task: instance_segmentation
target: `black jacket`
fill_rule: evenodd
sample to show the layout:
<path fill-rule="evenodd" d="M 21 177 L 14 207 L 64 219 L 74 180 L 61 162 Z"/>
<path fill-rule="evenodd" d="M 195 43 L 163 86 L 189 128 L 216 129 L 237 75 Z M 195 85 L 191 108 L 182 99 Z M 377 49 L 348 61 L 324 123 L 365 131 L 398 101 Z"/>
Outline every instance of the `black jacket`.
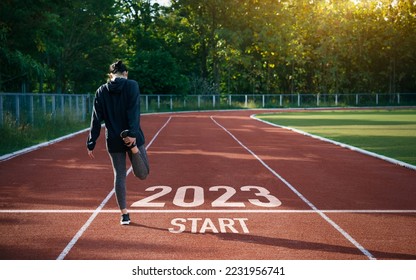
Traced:
<path fill-rule="evenodd" d="M 145 142 L 144 136 L 140 126 L 140 93 L 137 81 L 120 78 L 116 78 L 114 81 L 104 84 L 97 89 L 94 101 L 93 111 L 91 121 L 90 133 L 87 142 L 87 148 L 92 151 L 95 146 L 101 130 L 101 123 L 104 121 L 106 128 L 106 140 L 107 148 L 110 153 L 124 152 L 128 149 L 124 144 L 120 135 L 121 132 L 127 129 L 130 131 L 129 136 L 136 138 L 137 147 L 143 145 Z"/>

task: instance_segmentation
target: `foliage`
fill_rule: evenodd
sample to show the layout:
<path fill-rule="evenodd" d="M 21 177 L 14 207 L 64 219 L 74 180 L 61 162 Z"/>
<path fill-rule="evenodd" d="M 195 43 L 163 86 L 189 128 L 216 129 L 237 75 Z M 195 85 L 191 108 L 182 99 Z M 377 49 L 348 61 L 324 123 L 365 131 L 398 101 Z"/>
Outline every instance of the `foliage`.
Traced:
<path fill-rule="evenodd" d="M 78 92 L 89 91 L 103 80 L 103 74 L 113 58 L 111 44 L 112 35 L 109 31 L 112 27 L 113 0 L 87 1 L 78 0 L 68 1 L 40 0 L 5 0 L 0 3 L 1 18 L 0 25 L 1 42 L 0 57 L 1 61 L 0 80 L 0 90 L 12 92 Z"/>
<path fill-rule="evenodd" d="M 0 139 L 0 155 L 4 155 L 10 153 L 41 143 L 55 139 L 83 129 L 88 126 L 89 122 L 87 121 L 75 121 L 73 116 L 69 115 L 64 117 L 60 116 L 54 116 L 45 114 L 37 116 L 39 117 L 38 123 L 42 124 L 36 126 L 27 122 L 21 123 L 17 126 L 15 120 L 11 115 L 7 114 L 6 115 L 0 128 L 0 132 L 2 136 Z"/>
<path fill-rule="evenodd" d="M 144 93 L 180 94 L 213 94 L 348 93 L 391 93 L 416 91 L 416 54 L 414 50 L 416 43 L 416 1 L 410 0 L 171 0 L 171 6 L 165 7 L 148 0 L 76 0 L 72 1 L 38 0 L 3 0 L 0 5 L 0 91 L 67 92 L 93 92 L 104 81 L 108 65 L 116 59 L 121 59 L 129 65 L 130 78 L 138 80 Z"/>

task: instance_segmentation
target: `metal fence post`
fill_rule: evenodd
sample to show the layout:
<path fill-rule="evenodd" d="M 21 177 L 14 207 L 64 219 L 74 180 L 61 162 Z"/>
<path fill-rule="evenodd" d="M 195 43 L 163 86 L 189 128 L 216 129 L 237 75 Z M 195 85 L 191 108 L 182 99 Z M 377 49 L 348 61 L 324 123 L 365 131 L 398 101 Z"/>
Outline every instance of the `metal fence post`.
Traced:
<path fill-rule="evenodd" d="M 15 103 L 16 119 L 16 125 L 20 125 L 20 97 L 21 96 L 17 95 L 15 97 Z"/>
<path fill-rule="evenodd" d="M 146 95 L 145 99 L 146 107 L 146 111 L 149 111 L 149 104 L 148 99 L 148 95 Z"/>
<path fill-rule="evenodd" d="M 46 115 L 46 98 L 45 94 L 42 94 L 42 106 L 44 115 Z"/>
<path fill-rule="evenodd" d="M 30 121 L 33 126 L 34 124 L 34 104 L 33 95 L 30 95 L 29 105 L 30 109 L 29 108 L 30 112 L 29 110 L 30 114 Z"/>
<path fill-rule="evenodd" d="M 84 94 L 82 97 L 82 121 L 85 121 L 86 119 L 86 97 Z"/>
<path fill-rule="evenodd" d="M 55 95 L 52 95 L 52 115 L 55 116 L 56 116 L 56 99 Z"/>
<path fill-rule="evenodd" d="M 64 109 L 65 105 L 65 96 L 62 94 L 60 97 L 61 103 L 60 101 L 61 105 L 61 116 L 64 117 L 65 115 L 65 107 Z"/>
<path fill-rule="evenodd" d="M 0 126 L 3 125 L 4 120 L 3 119 L 3 97 L 4 96 L 0 95 Z"/>
<path fill-rule="evenodd" d="M 80 116 L 79 107 L 79 97 L 77 94 L 76 99 L 76 105 L 75 103 L 76 109 L 76 115 L 79 116 Z"/>

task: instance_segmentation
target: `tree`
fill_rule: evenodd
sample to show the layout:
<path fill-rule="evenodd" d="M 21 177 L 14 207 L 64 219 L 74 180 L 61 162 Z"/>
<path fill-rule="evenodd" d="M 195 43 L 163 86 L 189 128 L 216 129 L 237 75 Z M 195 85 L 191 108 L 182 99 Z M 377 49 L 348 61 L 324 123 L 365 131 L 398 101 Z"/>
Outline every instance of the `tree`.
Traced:
<path fill-rule="evenodd" d="M 85 1 L 79 0 L 69 1 L 35 0 L 18 1 L 14 0 L 6 0 L 1 2 L 1 51 L 0 90 L 16 91 L 89 92 L 94 91 L 98 84 L 103 81 L 103 74 L 112 60 L 111 31 L 112 26 L 113 0 L 105 0 Z"/>
<path fill-rule="evenodd" d="M 171 34 L 175 33 L 176 27 L 182 28 L 178 26 L 169 14 L 171 8 L 161 7 L 158 3 L 153 4 L 149 1 L 145 0 L 118 0 L 117 4 L 120 8 L 116 25 L 117 34 L 123 34 L 123 38 L 116 38 L 115 40 L 126 52 L 120 55 L 126 58 L 130 67 L 130 76 L 139 81 L 141 90 L 144 94 L 159 93 L 179 94 L 187 92 L 188 84 L 188 79 L 184 72 L 183 62 L 180 56 L 182 52 L 172 41 L 173 36 Z"/>
<path fill-rule="evenodd" d="M 0 3 L 0 91 L 92 92 L 104 80 L 108 65 L 118 58 L 126 62 L 130 70 L 130 77 L 138 80 L 144 93 L 192 94 L 273 93 L 328 93 L 333 94 L 371 92 L 383 93 L 414 92 L 416 88 L 416 61 L 414 49 L 416 42 L 416 2 L 412 0 L 229 0 L 173 0 L 168 8 L 148 0 L 63 0 L 5 0 Z"/>
<path fill-rule="evenodd" d="M 39 58 L 39 53 L 44 49 L 44 45 L 40 42 L 41 32 L 45 25 L 56 23 L 52 15 L 46 12 L 42 15 L 40 7 L 29 1 L 4 0 L 0 4 L 0 86 L 0 90 L 15 91 L 23 91 L 30 90 L 29 80 L 35 79 L 39 76 L 46 77 L 51 75 L 51 69 L 46 66 Z"/>

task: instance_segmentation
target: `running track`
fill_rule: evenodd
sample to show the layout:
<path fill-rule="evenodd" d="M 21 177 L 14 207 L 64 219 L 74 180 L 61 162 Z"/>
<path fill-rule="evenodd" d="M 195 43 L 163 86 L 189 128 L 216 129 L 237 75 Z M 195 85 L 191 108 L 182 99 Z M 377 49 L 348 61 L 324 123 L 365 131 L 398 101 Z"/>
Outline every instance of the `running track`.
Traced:
<path fill-rule="evenodd" d="M 95 152 L 96 160 L 89 160 L 85 148 L 85 133 L 13 158 L 0 162 L 0 259 L 156 259 L 160 260 L 261 259 L 319 260 L 332 259 L 416 259 L 416 173 L 412 170 L 280 128 L 274 127 L 250 118 L 256 111 L 234 111 L 197 113 L 142 115 L 142 125 L 146 136 L 152 172 L 146 181 L 139 181 L 131 173 L 128 177 L 128 204 L 137 206 L 130 208 L 132 224 L 128 226 L 119 226 L 119 214 L 112 188 L 113 176 L 102 133 Z"/>

